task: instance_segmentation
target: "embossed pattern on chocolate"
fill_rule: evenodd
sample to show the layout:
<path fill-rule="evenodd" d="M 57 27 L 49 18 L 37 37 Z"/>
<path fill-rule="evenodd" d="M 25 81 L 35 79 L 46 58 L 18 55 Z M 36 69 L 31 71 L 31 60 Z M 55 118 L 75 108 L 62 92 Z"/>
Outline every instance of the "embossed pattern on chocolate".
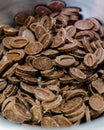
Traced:
<path fill-rule="evenodd" d="M 102 24 L 95 18 L 90 18 L 84 19 L 80 13 L 81 9 L 78 7 L 68 7 L 63 1 L 59 0 L 54 0 L 45 5 L 38 5 L 34 7 L 32 14 L 24 11 L 17 13 L 14 17 L 14 22 L 13 26 L 9 25 L 0 25 L 0 42 L 1 40 L 0 49 L 0 111 L 2 116 L 8 120 L 18 123 L 44 127 L 68 127 L 82 124 L 84 122 L 89 122 L 93 119 L 100 117 L 104 114 L 104 28 Z"/>

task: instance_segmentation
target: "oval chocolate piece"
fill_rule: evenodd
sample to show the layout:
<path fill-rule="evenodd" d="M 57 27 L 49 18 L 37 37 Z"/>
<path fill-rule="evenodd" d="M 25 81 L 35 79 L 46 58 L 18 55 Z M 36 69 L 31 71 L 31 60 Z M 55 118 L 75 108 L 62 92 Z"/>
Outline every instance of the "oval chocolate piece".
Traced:
<path fill-rule="evenodd" d="M 75 12 L 76 14 L 80 12 L 81 9 L 77 7 L 67 7 L 65 8 L 60 12 L 64 15 L 70 16 L 74 15 Z"/>
<path fill-rule="evenodd" d="M 65 55 L 59 55 L 61 56 L 57 56 L 55 60 L 56 64 L 59 64 L 57 65 L 65 67 L 69 67 L 73 65 L 74 65 L 74 64 L 76 61 L 74 57 L 73 56 Z"/>
<path fill-rule="evenodd" d="M 9 25 L 5 25 L 7 26 L 4 26 L 3 30 L 5 35 L 9 35 L 13 36 L 17 34 L 18 31 L 19 30 Z"/>
<path fill-rule="evenodd" d="M 27 12 L 19 12 L 19 14 L 18 12 L 14 18 L 15 23 L 21 25 L 23 25 L 25 21 L 28 17 L 30 14 Z"/>
<path fill-rule="evenodd" d="M 33 32 L 28 29 L 24 27 L 21 27 L 19 30 L 19 36 L 20 36 L 28 40 L 28 42 L 33 43 L 31 42 L 35 42 L 35 37 L 33 33 L 31 33 Z"/>
<path fill-rule="evenodd" d="M 84 20 L 79 20 L 75 23 L 75 27 L 80 30 L 88 30 L 92 28 L 93 28 L 94 25 L 90 20 L 86 19 Z"/>
<path fill-rule="evenodd" d="M 43 48 L 42 44 L 39 42 L 32 42 L 34 43 L 29 43 L 25 48 L 24 50 L 26 54 L 31 55 L 35 55 L 41 52 Z"/>
<path fill-rule="evenodd" d="M 86 78 L 87 77 L 85 73 L 84 75 L 84 72 L 77 68 L 73 68 L 75 67 L 71 68 L 70 68 L 69 72 L 71 76 L 75 79 L 79 81 L 84 81 Z"/>
<path fill-rule="evenodd" d="M 22 37 L 14 37 L 16 38 L 12 38 L 10 41 L 10 43 L 9 43 L 12 48 L 19 49 L 24 47 L 28 44 L 28 40 Z"/>
<path fill-rule="evenodd" d="M 42 55 L 49 57 L 53 57 L 57 55 L 58 55 L 59 51 L 58 53 L 58 50 L 50 49 L 48 49 L 44 51 L 43 50 Z"/>
<path fill-rule="evenodd" d="M 104 102 L 103 97 L 99 96 L 101 95 L 95 94 L 91 96 L 89 100 L 89 103 L 92 109 L 96 111 L 100 111 L 104 110 Z"/>
<path fill-rule="evenodd" d="M 76 30 L 77 31 L 75 26 L 71 25 L 66 27 L 67 37 L 72 37 L 76 34 Z"/>
<path fill-rule="evenodd" d="M 53 41 L 51 47 L 51 48 L 55 48 L 59 47 L 64 44 L 65 41 L 63 37 L 56 35 L 53 39 Z"/>
<path fill-rule="evenodd" d="M 76 97 L 68 101 L 62 106 L 61 111 L 65 113 L 70 113 L 74 111 L 80 106 L 81 106 L 82 102 L 83 102 L 81 97 L 77 97 L 76 99 Z"/>
<path fill-rule="evenodd" d="M 78 43 L 76 41 L 75 43 L 71 43 L 65 44 L 61 47 L 57 48 L 58 50 L 62 52 L 66 52 L 74 50 L 78 47 Z"/>
<path fill-rule="evenodd" d="M 52 119 L 56 119 L 55 120 L 59 125 L 60 126 L 62 127 L 71 126 L 72 124 L 67 118 L 62 115 L 57 115 L 52 117 L 54 118 Z"/>
<path fill-rule="evenodd" d="M 34 68 L 41 70 L 47 70 L 52 68 L 53 66 L 52 60 L 50 58 L 43 56 L 39 56 L 41 57 L 37 57 L 33 60 L 32 64 Z"/>
<path fill-rule="evenodd" d="M 87 53 L 84 58 L 84 64 L 88 67 L 93 68 L 95 65 L 96 67 L 97 59 L 95 55 L 91 53 Z"/>
<path fill-rule="evenodd" d="M 43 25 L 39 24 L 40 25 L 36 25 L 32 31 L 34 32 L 36 37 L 38 40 L 46 33 L 46 29 L 45 28 Z"/>
<path fill-rule="evenodd" d="M 59 127 L 59 125 L 52 117 L 46 116 L 47 117 L 43 117 L 41 122 L 41 126 L 46 128 L 53 127 Z"/>
<path fill-rule="evenodd" d="M 104 92 L 104 83 L 103 79 L 99 78 L 97 79 L 93 81 L 92 80 L 92 84 L 91 82 L 93 88 L 100 94 L 103 94 Z"/>
<path fill-rule="evenodd" d="M 61 104 L 62 100 L 62 96 L 61 95 L 57 95 L 59 96 L 55 96 L 57 97 L 53 100 L 49 102 L 50 101 L 43 101 L 42 104 L 43 107 L 46 111 L 49 110 L 56 108 Z"/>
<path fill-rule="evenodd" d="M 50 45 L 52 41 L 52 35 L 49 33 L 45 33 L 39 40 L 43 46 L 44 50 L 45 49 L 50 46 Z"/>
<path fill-rule="evenodd" d="M 13 37 L 5 37 L 2 41 L 3 46 L 7 49 L 12 49 L 11 44 L 10 46 L 10 42 Z"/>
<path fill-rule="evenodd" d="M 18 61 L 24 58 L 25 54 L 23 49 L 14 49 L 7 52 L 7 59 L 10 60 L 14 61 Z"/>
<path fill-rule="evenodd" d="M 53 12 L 46 6 L 43 5 L 39 5 L 35 7 L 35 13 L 36 13 L 41 16 L 48 15 L 49 15 Z"/>
<path fill-rule="evenodd" d="M 43 101 L 51 101 L 55 99 L 55 97 L 54 93 L 52 93 L 49 89 L 41 88 L 36 88 L 34 91 L 34 93 L 37 99 Z"/>
<path fill-rule="evenodd" d="M 63 8 L 67 7 L 66 6 L 64 2 L 59 0 L 57 0 L 49 2 L 48 7 L 53 11 L 60 12 Z"/>

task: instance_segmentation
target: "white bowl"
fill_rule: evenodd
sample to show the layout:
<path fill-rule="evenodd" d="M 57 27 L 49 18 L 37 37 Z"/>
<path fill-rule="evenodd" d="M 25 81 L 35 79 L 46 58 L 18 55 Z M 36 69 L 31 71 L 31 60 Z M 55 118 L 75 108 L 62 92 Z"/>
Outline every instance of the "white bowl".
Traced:
<path fill-rule="evenodd" d="M 33 10 L 34 6 L 38 4 L 46 4 L 51 0 L 0 0 L 0 24 L 5 23 L 10 23 L 10 25 L 13 21 L 12 22 L 13 17 L 17 12 L 25 10 L 29 10 L 29 11 Z M 104 25 L 104 0 L 62 0 L 64 1 L 68 4 L 66 5 L 81 7 L 82 9 L 82 13 L 84 17 L 85 18 L 89 17 L 93 17 L 98 18 Z M 90 123 L 86 123 L 79 126 L 68 128 L 56 128 L 56 130 L 61 130 L 59 129 L 66 130 L 89 130 L 93 129 L 96 130 L 104 130 L 104 117 L 102 117 L 95 120 Z M 6 120 L 1 117 L 0 120 L 0 130 L 46 130 L 45 128 L 35 127 L 35 126 L 21 125 L 10 122 Z M 53 128 L 48 128 L 46 129 L 50 130 Z"/>

